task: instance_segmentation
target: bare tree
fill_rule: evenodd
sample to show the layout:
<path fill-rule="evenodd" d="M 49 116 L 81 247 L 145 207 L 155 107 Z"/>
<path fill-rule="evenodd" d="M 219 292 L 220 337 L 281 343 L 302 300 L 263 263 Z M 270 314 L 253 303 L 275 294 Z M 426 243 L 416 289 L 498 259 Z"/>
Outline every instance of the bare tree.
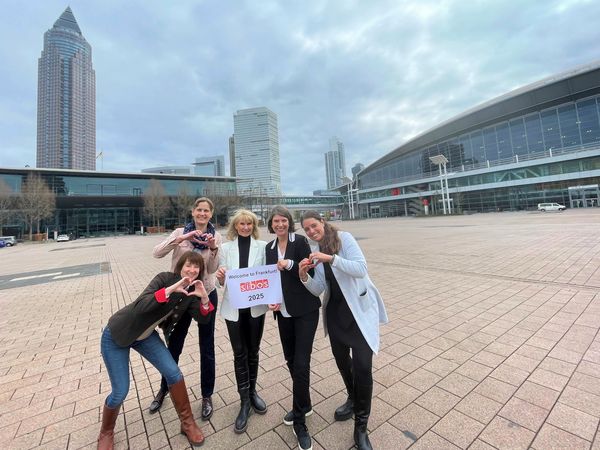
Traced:
<path fill-rule="evenodd" d="M 143 195 L 144 209 L 144 213 L 151 218 L 153 222 L 153 226 L 157 227 L 160 226 L 160 220 L 163 219 L 166 213 L 169 209 L 169 200 L 165 190 L 160 182 L 155 179 L 151 179 L 148 190 Z"/>
<path fill-rule="evenodd" d="M 189 192 L 187 181 L 185 181 L 181 184 L 175 199 L 175 208 L 179 224 L 184 224 L 190 213 L 194 200 L 194 196 Z"/>
<path fill-rule="evenodd" d="M 243 207 L 244 203 L 242 198 L 238 196 L 233 192 L 227 193 L 220 193 L 212 197 L 215 205 L 215 211 L 213 215 L 213 221 L 221 225 L 226 224 L 233 211 L 239 208 Z"/>
<path fill-rule="evenodd" d="M 15 195 L 11 188 L 4 181 L 0 179 L 0 236 L 4 234 L 3 231 L 3 227 L 7 220 L 11 215 L 15 200 Z"/>
<path fill-rule="evenodd" d="M 18 208 L 24 220 L 27 224 L 29 228 L 29 239 L 32 240 L 33 228 L 35 223 L 37 232 L 39 234 L 41 220 L 53 216 L 56 206 L 56 196 L 39 174 L 30 173 L 22 185 L 21 193 L 17 201 Z"/>

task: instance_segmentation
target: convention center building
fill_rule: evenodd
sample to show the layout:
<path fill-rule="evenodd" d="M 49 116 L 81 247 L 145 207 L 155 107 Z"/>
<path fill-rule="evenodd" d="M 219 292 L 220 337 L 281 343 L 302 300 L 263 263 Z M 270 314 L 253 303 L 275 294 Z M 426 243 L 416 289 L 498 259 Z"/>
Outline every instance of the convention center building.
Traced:
<path fill-rule="evenodd" d="M 252 209 L 264 221 L 274 204 L 285 205 L 297 215 L 308 208 L 340 215 L 344 205 L 342 195 L 310 196 L 276 196 L 266 197 L 258 191 L 242 197 L 237 195 L 236 177 L 180 174 L 133 173 L 103 172 L 63 169 L 27 168 L 0 168 L 0 205 L 7 209 L 0 217 L 3 236 L 13 235 L 20 239 L 25 236 L 28 229 L 17 201 L 29 176 L 38 174 L 53 194 L 55 206 L 51 215 L 40 222 L 40 233 L 48 232 L 50 237 L 57 234 L 67 234 L 71 239 L 109 235 L 140 233 L 154 224 L 145 211 L 144 197 L 152 190 L 152 183 L 160 183 L 160 195 L 168 198 L 168 207 L 160 221 L 160 227 L 168 230 L 181 225 L 183 220 L 189 220 L 191 207 L 196 198 L 206 196 L 214 200 L 215 208 L 212 221 L 223 227 L 232 211 L 241 207 Z M 14 201 L 5 204 L 7 193 Z"/>
<path fill-rule="evenodd" d="M 460 213 L 535 209 L 538 203 L 556 202 L 571 208 L 598 207 L 600 198 L 600 61 L 540 81 L 513 91 L 471 109 L 427 131 L 390 152 L 361 171 L 353 188 L 360 218 L 424 214 L 426 209 L 439 214 L 442 210 L 442 179 L 437 162 L 446 159 L 447 187 L 446 204 L 451 212 Z"/>

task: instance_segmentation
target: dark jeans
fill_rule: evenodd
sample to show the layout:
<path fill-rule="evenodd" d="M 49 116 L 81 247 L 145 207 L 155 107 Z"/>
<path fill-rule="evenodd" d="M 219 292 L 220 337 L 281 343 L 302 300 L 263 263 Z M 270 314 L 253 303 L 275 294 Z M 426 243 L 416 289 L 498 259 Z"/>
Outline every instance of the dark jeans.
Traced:
<path fill-rule="evenodd" d="M 215 309 L 210 318 L 209 322 L 205 324 L 198 324 L 199 334 L 200 360 L 201 382 L 201 389 L 202 397 L 211 397 L 214 391 L 215 379 L 215 348 L 214 343 L 215 325 L 215 321 L 218 303 L 218 296 L 217 291 L 215 288 L 209 295 L 209 299 Z M 192 319 L 190 315 L 186 313 L 181 316 L 168 340 L 168 349 L 174 360 L 178 363 Z M 161 383 L 161 389 L 167 390 L 167 382 L 163 376 Z"/>
<path fill-rule="evenodd" d="M 292 377 L 293 385 L 293 403 L 294 423 L 305 423 L 305 415 L 312 407 L 309 388 L 310 384 L 310 362 L 314 339 L 319 319 L 319 309 L 302 316 L 286 318 L 281 313 L 277 313 L 277 322 L 285 359 Z"/>
<path fill-rule="evenodd" d="M 260 343 L 262 338 L 265 318 L 264 314 L 256 318 L 252 317 L 250 308 L 239 310 L 239 317 L 237 322 L 226 320 L 226 323 L 234 357 L 234 366 L 238 392 L 248 388 L 253 392 L 255 388 L 256 384 L 259 360 L 259 355 Z"/>
<path fill-rule="evenodd" d="M 121 347 L 113 341 L 109 328 L 104 328 L 101 339 L 101 352 L 111 383 L 111 391 L 106 400 L 106 405 L 110 408 L 114 408 L 122 404 L 128 394 L 130 380 L 129 373 L 130 349 L 134 349 L 146 359 L 165 377 L 168 385 L 172 385 L 182 380 L 182 374 L 179 368 L 156 331 L 151 334 L 148 338 L 134 342 L 131 346 Z"/>

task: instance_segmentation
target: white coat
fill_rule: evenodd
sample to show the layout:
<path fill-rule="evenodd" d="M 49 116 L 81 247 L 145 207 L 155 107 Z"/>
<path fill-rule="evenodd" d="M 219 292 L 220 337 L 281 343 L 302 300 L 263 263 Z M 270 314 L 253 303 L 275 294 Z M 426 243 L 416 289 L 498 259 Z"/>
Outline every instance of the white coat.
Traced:
<path fill-rule="evenodd" d="M 239 268 L 239 254 L 238 239 L 223 243 L 219 252 L 219 267 L 225 267 L 227 270 Z M 266 241 L 256 240 L 251 237 L 248 261 L 248 267 L 252 267 L 256 266 L 265 265 L 265 249 Z M 220 309 L 220 313 L 223 318 L 230 321 L 237 322 L 239 318 L 239 311 L 230 304 L 227 288 L 225 287 L 223 298 Z M 251 317 L 258 317 L 266 313 L 268 309 L 268 305 L 258 305 L 251 307 Z"/>
<path fill-rule="evenodd" d="M 379 324 L 389 322 L 383 301 L 379 292 L 368 276 L 366 260 L 358 244 L 352 235 L 348 232 L 338 231 L 341 242 L 341 248 L 332 265 L 332 270 L 356 322 L 370 348 L 377 354 L 379 349 Z M 327 323 L 326 314 L 330 291 L 326 278 L 323 265 L 319 264 L 315 268 L 314 277 L 308 276 L 308 280 L 304 283 L 308 290 L 315 295 L 322 295 L 323 305 L 322 310 L 324 331 L 327 336 Z"/>

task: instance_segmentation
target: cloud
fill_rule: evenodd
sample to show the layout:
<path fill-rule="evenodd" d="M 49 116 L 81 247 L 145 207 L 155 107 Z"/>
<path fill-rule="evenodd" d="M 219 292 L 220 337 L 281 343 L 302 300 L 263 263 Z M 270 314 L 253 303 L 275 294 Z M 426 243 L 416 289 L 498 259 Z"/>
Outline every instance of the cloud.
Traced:
<path fill-rule="evenodd" d="M 251 1 L 220 2 L 183 0 L 173 4 L 158 1 L 74 0 L 70 5 L 86 38 L 92 46 L 97 83 L 97 147 L 105 152 L 104 170 L 137 171 L 146 166 L 189 164 L 196 156 L 222 154 L 228 159 L 228 138 L 233 132 L 233 113 L 246 107 L 266 106 L 278 114 L 283 190 L 289 194 L 305 194 L 326 186 L 323 158 L 330 136 L 337 135 L 345 144 L 348 173 L 356 162 L 371 163 L 418 134 L 480 103 L 533 81 L 598 59 L 599 28 L 586 25 L 600 20 L 600 4 L 591 1 L 505 2 L 483 1 L 385 1 L 371 2 L 310 0 L 305 2 Z M 65 9 L 65 3 L 49 0 L 38 4 L 9 1 L 3 5 L 4 24 L 0 32 L 0 57 L 9 69 L 0 73 L 0 166 L 21 166 L 35 161 L 37 61 L 43 45 L 43 34 Z"/>

